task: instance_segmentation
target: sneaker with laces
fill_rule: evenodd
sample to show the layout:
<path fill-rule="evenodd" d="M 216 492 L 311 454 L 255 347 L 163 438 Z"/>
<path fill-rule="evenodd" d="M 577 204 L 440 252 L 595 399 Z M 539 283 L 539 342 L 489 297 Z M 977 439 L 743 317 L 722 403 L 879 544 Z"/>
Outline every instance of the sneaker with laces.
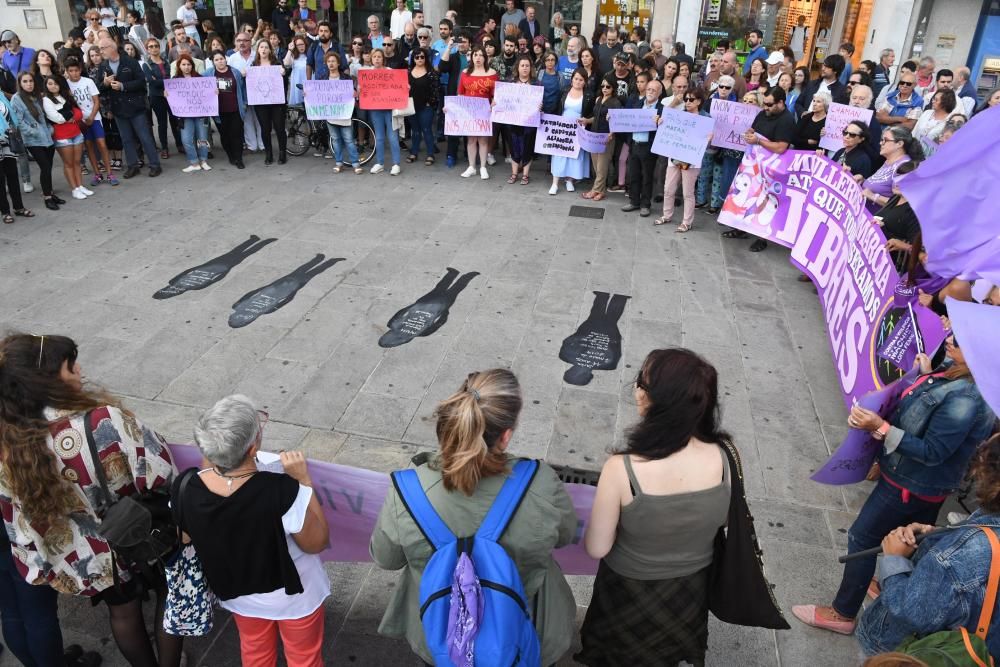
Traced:
<path fill-rule="evenodd" d="M 78 188 L 81 192 L 87 196 L 91 196 L 95 193 L 94 192 L 81 185 Z"/>
<path fill-rule="evenodd" d="M 371 168 L 370 173 L 373 174 L 378 174 L 383 172 L 384 168 L 382 164 L 376 164 Z"/>
<path fill-rule="evenodd" d="M 105 182 L 113 186 L 117 186 L 121 183 L 115 175 L 110 175 L 105 178 Z"/>
<path fill-rule="evenodd" d="M 96 174 L 92 177 L 91 181 L 91 185 L 92 187 L 96 187 L 100 185 L 102 181 L 102 177 L 100 174 Z"/>
<path fill-rule="evenodd" d="M 71 192 L 71 196 L 75 199 L 81 200 L 87 198 L 87 195 L 81 192 L 78 187 Z"/>
<path fill-rule="evenodd" d="M 84 175 L 88 175 L 91 173 L 86 165 L 81 165 L 81 174 Z"/>
<path fill-rule="evenodd" d="M 200 164 L 190 164 L 181 170 L 185 173 L 190 173 L 201 170 Z"/>
<path fill-rule="evenodd" d="M 23 185 L 23 189 L 24 193 L 30 193 L 34 191 L 34 187 L 32 183 L 28 182 L 24 182 Z"/>
<path fill-rule="evenodd" d="M 390 171 L 390 175 L 395 176 L 400 174 L 401 173 L 401 169 L 400 165 L 396 164 L 398 165 L 393 165 Z"/>
<path fill-rule="evenodd" d="M 476 168 L 473 166 L 469 166 L 466 170 L 462 172 L 461 177 L 464 178 L 468 178 L 476 174 Z"/>

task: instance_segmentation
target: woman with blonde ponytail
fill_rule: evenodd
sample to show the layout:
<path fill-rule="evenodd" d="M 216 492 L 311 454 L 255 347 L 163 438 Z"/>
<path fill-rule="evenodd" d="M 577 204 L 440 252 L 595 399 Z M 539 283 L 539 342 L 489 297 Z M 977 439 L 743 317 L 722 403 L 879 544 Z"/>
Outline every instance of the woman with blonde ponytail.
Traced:
<path fill-rule="evenodd" d="M 176 473 L 169 450 L 160 436 L 143 425 L 113 397 L 84 387 L 75 341 L 63 336 L 14 334 L 0 340 L 0 505 L 17 572 L 30 584 L 47 585 L 60 593 L 89 596 L 95 605 L 102 600 L 108 605 L 112 631 L 121 653 L 133 667 L 166 667 L 180 664 L 182 638 L 167 635 L 158 621 L 155 654 L 146 629 L 140 602 L 149 588 L 157 591 L 157 620 L 161 619 L 166 588 L 164 579 L 151 580 L 156 573 L 139 575 L 124 571 L 114 572 L 115 564 L 109 545 L 95 532 L 100 520 L 91 499 L 100 498 L 97 465 L 103 468 L 110 492 L 116 499 L 161 487 L 166 488 Z M 100 461 L 93 460 L 87 438 L 88 423 Z M 24 664 L 63 664 L 61 656 L 59 662 L 23 660 Z M 4 631 L 9 630 L 5 613 Z"/>
<path fill-rule="evenodd" d="M 457 392 L 439 404 L 435 412 L 439 450 L 430 460 L 415 467 L 420 483 L 434 509 L 456 537 L 474 535 L 518 458 L 508 453 L 522 405 L 520 386 L 514 374 L 504 368 L 471 373 Z M 517 566 L 541 645 L 542 666 L 553 664 L 568 650 L 574 633 L 576 607 L 573 595 L 551 552 L 573 541 L 578 521 L 570 499 L 561 481 L 549 466 L 541 464 L 500 542 Z M 380 635 L 406 638 L 414 651 L 427 663 L 433 662 L 426 644 L 420 615 L 419 594 L 422 572 L 433 551 L 394 488 L 390 488 L 369 545 L 372 557 L 382 569 L 404 571 L 379 627 Z"/>

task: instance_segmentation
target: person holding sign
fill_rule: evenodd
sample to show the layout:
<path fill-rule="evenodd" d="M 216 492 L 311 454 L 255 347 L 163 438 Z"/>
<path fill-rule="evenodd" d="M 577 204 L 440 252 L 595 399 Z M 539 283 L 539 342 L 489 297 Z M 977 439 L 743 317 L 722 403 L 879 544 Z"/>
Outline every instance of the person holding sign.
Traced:
<path fill-rule="evenodd" d="M 287 105 L 284 102 L 252 105 L 254 113 L 260 125 L 265 153 L 265 165 L 270 165 L 274 163 L 271 139 L 272 128 L 277 137 L 279 155 L 278 160 L 279 164 L 285 164 L 287 160 L 286 144 L 287 140 L 285 125 Z M 283 65 L 278 59 L 270 43 L 266 40 L 262 40 L 256 45 L 253 67 L 280 67 L 284 70 Z"/>
<path fill-rule="evenodd" d="M 477 44 L 470 49 L 469 64 L 459 77 L 458 96 L 478 97 L 492 101 L 495 85 L 498 79 L 497 72 L 488 66 L 484 47 Z M 491 136 L 467 136 L 467 151 L 469 166 L 461 175 L 464 179 L 476 174 L 476 159 L 478 154 L 480 165 L 479 171 L 482 179 L 488 179 L 487 163 Z"/>
<path fill-rule="evenodd" d="M 628 192 L 630 201 L 620 210 L 627 212 L 638 210 L 641 217 L 647 217 L 651 214 L 652 190 L 657 156 L 651 150 L 654 132 L 650 131 L 631 132 L 627 136 L 629 151 L 627 171 L 629 178 Z M 661 96 L 663 88 L 661 81 L 653 80 L 647 83 L 644 96 L 632 96 L 626 104 L 626 108 L 632 109 L 655 110 L 655 121 L 658 126 L 662 109 Z"/>
<path fill-rule="evenodd" d="M 572 74 L 570 89 L 563 95 L 558 113 L 565 118 L 579 122 L 584 118 L 592 115 L 593 98 L 587 95 L 585 89 L 587 78 L 585 70 L 579 68 Z M 551 160 L 552 184 L 549 190 L 550 195 L 558 195 L 559 178 L 564 178 L 567 192 L 575 192 L 574 180 L 586 179 L 589 175 L 589 160 L 587 151 L 580 150 L 576 158 L 554 155 Z"/>
<path fill-rule="evenodd" d="M 399 175 L 401 171 L 400 163 L 401 159 L 398 133 L 393 128 L 392 108 L 385 109 L 372 109 L 368 111 L 375 137 L 376 147 L 376 164 L 371 168 L 370 173 L 377 174 L 384 172 L 385 144 L 389 143 L 393 165 L 390 171 L 390 175 Z M 379 47 L 371 50 L 372 70 L 387 70 L 384 52 Z"/>
<path fill-rule="evenodd" d="M 684 206 L 682 223 L 676 228 L 675 232 L 684 233 L 690 230 L 694 222 L 695 204 L 695 188 L 701 170 L 700 166 L 683 162 L 670 158 L 666 173 L 663 200 L 663 215 L 654 221 L 654 225 L 661 225 L 669 223 L 673 213 L 675 196 L 678 184 L 682 184 Z M 708 113 L 701 109 L 704 102 L 704 93 L 699 87 L 693 87 L 683 95 L 684 112 L 710 117 Z M 712 136 L 709 135 L 709 144 Z"/>
<path fill-rule="evenodd" d="M 345 158 L 350 161 L 355 174 L 363 174 L 354 137 L 354 130 L 351 117 L 340 119 L 327 119 L 330 148 L 335 160 L 334 173 L 341 173 L 345 168 Z M 317 80 L 340 80 L 342 68 L 340 52 L 335 49 L 330 49 L 325 52 L 323 71 L 317 74 Z M 351 85 L 353 96 L 357 97 L 357 91 L 353 81 L 347 78 Z M 304 99 L 308 105 L 308 93 L 304 91 Z"/>
<path fill-rule="evenodd" d="M 190 173 L 201 170 L 212 170 L 207 160 L 209 148 L 208 133 L 208 117 L 186 117 L 180 118 L 182 141 L 189 165 L 181 170 L 186 173 Z M 171 78 L 182 79 L 201 76 L 196 72 L 192 57 L 186 53 L 182 53 L 176 61 L 176 74 Z M 164 93 L 169 96 L 169 92 Z"/>
<path fill-rule="evenodd" d="M 245 86 L 243 77 L 237 69 L 230 66 L 223 51 L 215 51 L 212 55 L 213 70 L 206 72 L 206 76 L 215 75 L 219 98 L 219 115 L 216 119 L 220 134 L 220 139 L 230 164 L 240 169 L 245 169 L 242 156 L 244 143 L 244 123 L 243 119 L 246 114 Z"/>
<path fill-rule="evenodd" d="M 591 153 L 591 158 L 594 171 L 594 183 L 592 189 L 588 192 L 582 194 L 583 198 L 595 201 L 600 201 L 606 198 L 608 172 L 613 153 L 614 135 L 610 133 L 608 110 L 613 109 L 621 109 L 621 104 L 615 93 L 615 88 L 611 81 L 602 78 L 599 88 L 600 95 L 594 105 L 591 117 L 583 119 L 583 124 L 589 127 L 590 131 L 607 135 L 608 146 L 604 151 Z"/>
<path fill-rule="evenodd" d="M 534 147 L 537 131 L 536 127 L 523 127 L 519 125 L 501 124 L 500 126 L 505 145 L 509 146 L 511 158 L 511 174 L 507 182 L 513 185 L 517 180 L 520 172 L 522 186 L 530 183 L 529 170 L 534 157 Z M 533 63 L 530 54 L 521 54 L 516 57 L 513 69 L 514 73 L 511 82 L 516 84 L 529 85 L 540 85 L 536 80 Z"/>
<path fill-rule="evenodd" d="M 431 57 L 428 48 L 421 46 L 411 52 L 412 63 L 409 74 L 410 92 L 415 111 L 411 124 L 413 128 L 412 142 L 407 162 L 411 163 L 417 160 L 422 138 L 425 144 L 427 155 L 424 165 L 429 166 L 434 164 L 435 139 L 433 129 L 434 113 L 440 103 L 440 77 L 430 62 Z"/>
<path fill-rule="evenodd" d="M 843 166 L 854 176 L 855 180 L 868 178 L 874 171 L 870 157 L 864 147 L 869 137 L 869 132 L 867 124 L 856 120 L 847 124 L 842 133 L 844 147 L 837 151 L 832 159 Z M 822 149 L 817 149 L 817 154 L 826 154 Z"/>

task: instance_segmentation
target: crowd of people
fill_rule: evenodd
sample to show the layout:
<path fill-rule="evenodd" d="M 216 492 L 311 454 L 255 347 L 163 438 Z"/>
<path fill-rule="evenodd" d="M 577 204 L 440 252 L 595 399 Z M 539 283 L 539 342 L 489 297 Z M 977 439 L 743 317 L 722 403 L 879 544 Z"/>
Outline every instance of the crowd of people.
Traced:
<path fill-rule="evenodd" d="M 332 159 L 333 172 L 363 174 L 358 143 L 375 140 L 374 174 L 400 175 L 403 164 L 435 165 L 443 143 L 446 168 L 468 161 L 460 176 L 487 178 L 500 159 L 510 164 L 509 185 L 529 185 L 532 173 L 549 168 L 551 196 L 565 189 L 595 203 L 624 192 L 623 210 L 647 218 L 662 201 L 655 225 L 672 223 L 678 193 L 684 209 L 677 233 L 691 230 L 697 209 L 719 212 L 744 152 L 710 146 L 699 165 L 665 158 L 652 152 L 653 131 L 610 133 L 609 110 L 665 108 L 708 117 L 715 99 L 760 107 L 742 142 L 779 154 L 793 148 L 826 154 L 856 179 L 908 285 L 919 287 L 919 302 L 946 318 L 949 299 L 1000 305 L 1000 287 L 937 277 L 926 271 L 919 221 L 898 186 L 975 114 L 1000 104 L 1000 89 L 978 99 L 968 68 L 938 68 L 931 57 L 896 65 L 892 49 L 854 68 L 852 43 L 825 58 L 815 79 L 791 45 L 768 52 L 759 29 L 748 33 L 749 54 L 742 64 L 724 39 L 701 66 L 676 42 L 670 56 L 638 26 L 627 35 L 601 25 L 589 40 L 556 16 L 548 27 L 513 2 L 474 33 L 457 30 L 454 15 L 440 20 L 436 34 L 399 0 L 385 32 L 377 15 L 345 46 L 302 0 L 294 11 L 282 0 L 268 21 L 242 28 L 231 45 L 201 23 L 188 0 L 164 37 L 147 28 L 136 11 L 120 18 L 99 0 L 86 25 L 52 50 L 24 46 L 9 29 L 0 33 L 0 212 L 5 223 L 35 215 L 23 202 L 37 170 L 44 207 L 55 211 L 68 203 L 55 192 L 51 171 L 58 152 L 70 198 L 81 200 L 142 173 L 161 175 L 173 142 L 189 174 L 211 170 L 215 132 L 230 164 L 244 170 L 246 155 L 260 151 L 265 166 L 287 162 L 286 106 L 302 104 L 308 79 L 357 79 L 361 69 L 408 69 L 412 114 L 356 109 L 375 136 L 360 136 L 351 121 L 317 122 L 330 141 L 313 156 Z M 63 645 L 57 617 L 58 594 L 84 596 L 106 605 L 116 646 L 133 667 L 174 667 L 182 661 L 182 637 L 166 631 L 162 621 L 171 590 L 162 567 L 132 567 L 97 527 L 108 516 L 99 489 L 116 500 L 160 494 L 171 499 L 180 550 L 193 544 L 215 597 L 236 619 L 243 665 L 274 665 L 280 636 L 289 666 L 322 665 L 323 605 L 331 590 L 319 559 L 331 536 L 301 453 L 281 453 L 282 473 L 262 469 L 258 463 L 268 416 L 243 395 L 220 399 L 192 428 L 204 462 L 194 473 L 180 475 L 164 440 L 107 392 L 83 384 L 75 342 L 65 337 L 15 334 L 0 341 L 0 503 L 9 544 L 0 546 L 0 615 L 7 646 L 24 665 L 98 665 L 101 656 Z M 918 354 L 918 373 L 889 417 L 855 406 L 847 425 L 870 432 L 884 446 L 869 477 L 877 483 L 849 532 L 849 553 L 883 545 L 885 556 L 878 580 L 874 555 L 850 560 L 832 605 L 795 605 L 792 613 L 805 624 L 857 637 L 867 655 L 891 652 L 907 639 L 961 626 L 975 630 L 990 568 L 989 540 L 977 527 L 1000 525 L 1000 447 L 996 418 L 980 392 L 954 336 L 934 359 Z M 705 664 L 713 543 L 736 501 L 729 437 L 719 424 L 717 371 L 690 350 L 650 352 L 633 383 L 638 420 L 624 445 L 604 463 L 584 543 L 600 564 L 575 660 L 587 665 Z M 524 398 L 516 377 L 505 368 L 472 373 L 436 411 L 439 452 L 416 468 L 419 490 L 449 530 L 462 537 L 478 532 L 518 461 L 507 452 Z M 574 642 L 576 605 L 551 552 L 575 539 L 578 516 L 554 470 L 542 464 L 523 490 L 523 501 L 496 539 L 516 566 L 521 599 L 537 635 L 538 665 L 555 664 Z M 370 542 L 371 556 L 381 568 L 403 571 L 379 630 L 406 639 L 423 662 L 442 664 L 424 612 L 423 578 L 438 550 L 402 486 L 391 486 Z M 542 88 L 541 109 L 608 136 L 605 152 L 542 160 L 532 127 L 495 123 L 493 136 L 460 138 L 442 133 L 448 95 L 492 98 L 498 81 Z M 166 80 L 201 75 L 217 79 L 219 116 L 177 119 L 170 110 Z M 935 524 L 944 501 L 964 483 L 970 466 L 980 508 L 953 532 L 916 541 Z M 280 65 L 286 76 L 286 104 L 249 105 L 245 88 L 249 66 Z M 871 121 L 850 121 L 835 152 L 820 147 L 833 103 L 872 110 Z M 141 602 L 150 591 L 157 595 L 155 637 L 146 634 Z M 987 645 L 1000 657 L 1000 620 L 993 620 Z M 944 585 L 945 571 L 961 573 L 961 585 Z M 747 237 L 736 229 L 722 231 L 725 238 Z M 876 602 L 861 614 L 866 595 Z"/>

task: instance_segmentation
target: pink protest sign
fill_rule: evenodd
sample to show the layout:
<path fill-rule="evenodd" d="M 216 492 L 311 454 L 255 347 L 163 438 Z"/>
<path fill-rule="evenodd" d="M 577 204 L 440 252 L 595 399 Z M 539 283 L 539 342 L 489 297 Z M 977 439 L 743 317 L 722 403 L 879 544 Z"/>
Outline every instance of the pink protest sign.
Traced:
<path fill-rule="evenodd" d="M 218 106 L 218 91 L 215 77 L 204 77 L 197 76 L 191 77 L 164 79 L 164 87 L 168 104 L 172 113 L 179 118 L 215 117 L 219 115 Z"/>
<path fill-rule="evenodd" d="M 468 96 L 446 96 L 444 104 L 445 114 L 445 122 L 444 127 L 446 136 L 493 136 L 491 116 L 490 100 L 484 98 Z"/>
<path fill-rule="evenodd" d="M 750 128 L 760 109 L 752 105 L 718 99 L 712 99 L 710 113 L 715 122 L 711 144 L 713 146 L 738 150 L 746 150 L 747 145 L 742 136 Z"/>
<path fill-rule="evenodd" d="M 820 148 L 836 151 L 843 147 L 843 132 L 849 122 L 860 121 L 867 126 L 873 114 L 872 109 L 860 108 L 834 103 L 830 105 L 824 127 L 825 132 L 819 143 Z"/>
<path fill-rule="evenodd" d="M 252 105 L 260 105 L 285 104 L 285 94 L 283 74 L 283 66 L 250 66 L 246 78 L 247 104 Z"/>
<path fill-rule="evenodd" d="M 497 123 L 526 127 L 538 127 L 544 89 L 541 86 L 502 82 L 497 82 L 495 86 L 492 113 L 492 122 Z"/>
<path fill-rule="evenodd" d="M 611 135 L 608 133 L 598 133 L 589 131 L 582 127 L 578 127 L 577 130 L 578 143 L 580 148 L 590 153 L 602 154 L 606 151 L 609 139 Z"/>
<path fill-rule="evenodd" d="M 608 116 L 611 133 L 628 132 L 638 132 L 655 131 L 657 127 L 655 119 L 657 114 L 655 107 L 647 109 L 609 109 Z"/>

